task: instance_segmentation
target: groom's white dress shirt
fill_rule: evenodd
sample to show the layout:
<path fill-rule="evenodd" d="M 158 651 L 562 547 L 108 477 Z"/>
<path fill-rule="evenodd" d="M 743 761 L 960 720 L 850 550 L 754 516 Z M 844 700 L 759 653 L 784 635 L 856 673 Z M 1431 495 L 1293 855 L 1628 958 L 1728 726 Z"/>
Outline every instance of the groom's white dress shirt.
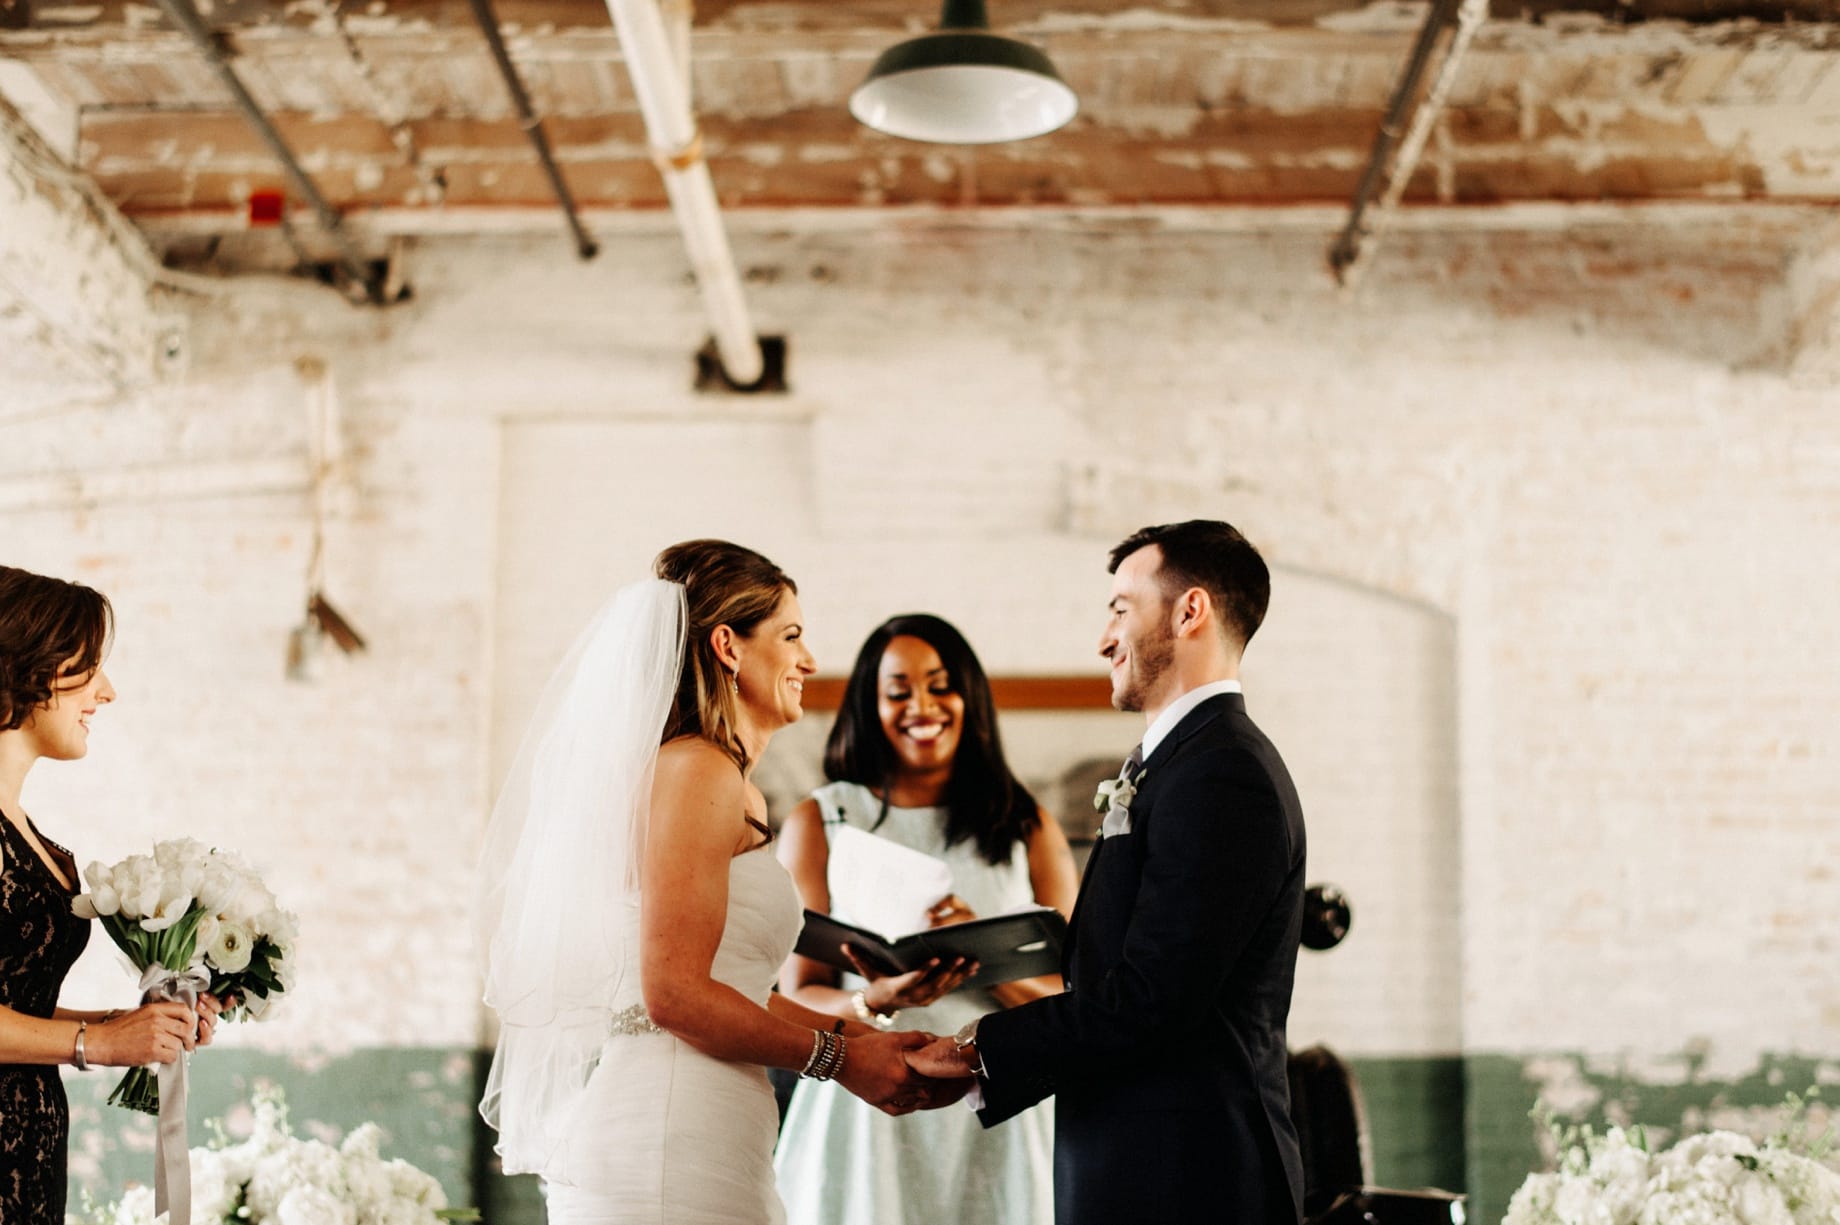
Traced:
<path fill-rule="evenodd" d="M 1141 778 L 1143 765 L 1179 723 L 1201 703 L 1218 694 L 1242 692 L 1240 684 L 1236 679 L 1227 679 L 1202 685 L 1181 695 L 1150 724 L 1141 743 L 1126 760 L 1117 777 L 1122 785 L 1128 778 L 1130 785 L 1126 794 L 1109 803 L 1100 830 L 1101 839 L 1116 837 L 1130 832 L 1129 802 L 1135 791 L 1135 782 Z"/>
<path fill-rule="evenodd" d="M 1141 742 L 1142 760 L 1147 761 L 1183 718 L 1204 701 L 1221 694 L 1243 692 L 1241 684 L 1237 679 L 1226 679 L 1202 685 L 1183 694 L 1162 711 L 1149 726 Z"/>

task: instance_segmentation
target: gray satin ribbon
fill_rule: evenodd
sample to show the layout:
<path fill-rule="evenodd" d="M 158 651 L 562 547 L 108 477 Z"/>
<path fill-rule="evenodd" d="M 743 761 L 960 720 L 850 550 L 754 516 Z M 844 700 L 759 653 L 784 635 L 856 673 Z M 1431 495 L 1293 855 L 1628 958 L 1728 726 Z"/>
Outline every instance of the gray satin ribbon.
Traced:
<path fill-rule="evenodd" d="M 156 1132 L 155 1173 L 155 1215 L 167 1213 L 168 1225 L 191 1225 L 191 1188 L 187 1134 L 187 1069 L 189 1056 L 182 1052 L 177 1060 L 160 1066 L 157 1076 L 160 1101 Z M 196 1013 L 197 997 L 209 987 L 210 977 L 200 957 L 183 971 L 174 971 L 156 964 L 144 971 L 141 981 L 143 1003 L 162 1001 L 183 1002 Z"/>

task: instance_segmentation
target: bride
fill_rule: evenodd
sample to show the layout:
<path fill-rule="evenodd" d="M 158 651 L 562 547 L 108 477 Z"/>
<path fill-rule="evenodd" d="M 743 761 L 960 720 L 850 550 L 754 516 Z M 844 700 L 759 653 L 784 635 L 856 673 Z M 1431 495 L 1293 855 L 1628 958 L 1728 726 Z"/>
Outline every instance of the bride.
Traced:
<path fill-rule="evenodd" d="M 765 1067 L 830 1080 L 893 1115 L 955 1099 L 969 1082 L 935 1084 L 911 1073 L 902 1052 L 923 1044 L 927 1035 L 888 1033 L 806 1009 L 769 990 L 801 927 L 801 905 L 791 880 L 770 852 L 764 798 L 748 777 L 773 733 L 801 717 L 803 681 L 814 671 L 793 581 L 759 553 L 726 542 L 699 540 L 671 546 L 655 559 L 656 580 L 625 586 L 598 612 L 552 678 L 497 803 L 483 856 L 486 999 L 499 1015 L 499 1040 L 480 1110 L 498 1132 L 504 1170 L 542 1175 L 551 1223 L 763 1223 L 784 1219 L 771 1168 L 778 1115 Z"/>

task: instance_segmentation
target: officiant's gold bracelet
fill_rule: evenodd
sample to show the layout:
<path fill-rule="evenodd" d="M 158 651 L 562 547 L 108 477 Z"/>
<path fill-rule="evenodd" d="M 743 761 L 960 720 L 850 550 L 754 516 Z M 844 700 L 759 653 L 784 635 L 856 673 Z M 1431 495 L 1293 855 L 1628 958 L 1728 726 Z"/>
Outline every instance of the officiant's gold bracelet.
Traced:
<path fill-rule="evenodd" d="M 831 1080 L 842 1068 L 848 1041 L 840 1034 L 821 1030 L 815 1030 L 812 1050 L 805 1066 L 799 1073 L 800 1077 L 821 1080 Z"/>
<path fill-rule="evenodd" d="M 855 1012 L 861 1020 L 882 1030 L 888 1030 L 893 1028 L 899 1016 L 899 1009 L 895 1010 L 885 1015 L 876 1012 L 867 1005 L 866 998 L 866 990 L 859 989 L 852 996 L 852 1002 Z"/>

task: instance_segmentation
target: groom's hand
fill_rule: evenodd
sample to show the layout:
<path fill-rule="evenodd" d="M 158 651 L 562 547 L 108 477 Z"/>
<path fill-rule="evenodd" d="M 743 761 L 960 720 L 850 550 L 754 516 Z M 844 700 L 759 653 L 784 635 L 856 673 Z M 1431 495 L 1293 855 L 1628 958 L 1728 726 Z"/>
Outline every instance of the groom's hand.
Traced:
<path fill-rule="evenodd" d="M 835 1078 L 846 1090 L 892 1115 L 904 1114 L 918 1108 L 927 1097 L 926 1078 L 909 1066 L 905 1053 L 926 1045 L 933 1040 L 932 1034 L 916 1031 L 868 1034 L 848 1039 L 843 1067 Z"/>
<path fill-rule="evenodd" d="M 906 1052 L 907 1062 L 918 1072 L 928 1077 L 944 1080 L 962 1080 L 967 1090 L 974 1074 L 965 1053 L 960 1051 L 951 1037 L 940 1037 Z"/>

